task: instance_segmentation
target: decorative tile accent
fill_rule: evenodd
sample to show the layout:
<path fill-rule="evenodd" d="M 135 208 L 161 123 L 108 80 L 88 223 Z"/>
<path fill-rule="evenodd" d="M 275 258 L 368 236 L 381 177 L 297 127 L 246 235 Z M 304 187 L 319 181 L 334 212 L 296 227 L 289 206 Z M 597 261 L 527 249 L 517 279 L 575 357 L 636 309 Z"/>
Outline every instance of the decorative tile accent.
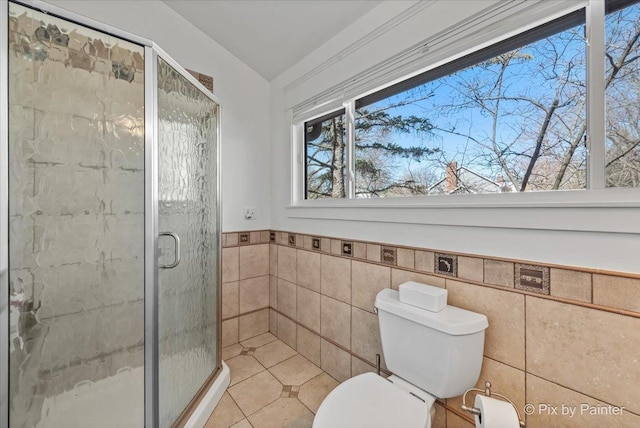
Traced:
<path fill-rule="evenodd" d="M 342 246 L 341 244 L 342 250 L 342 255 L 350 257 L 354 256 L 353 255 L 353 243 L 350 241 L 342 241 Z"/>
<path fill-rule="evenodd" d="M 276 241 L 276 232 L 271 231 L 269 235 L 269 240 L 271 243 L 275 243 Z"/>
<path fill-rule="evenodd" d="M 213 77 L 208 75 L 191 70 L 187 69 L 188 72 L 192 75 L 206 88 L 210 91 L 213 92 Z"/>
<path fill-rule="evenodd" d="M 296 235 L 294 234 L 288 234 L 288 245 L 293 246 L 297 245 L 296 244 Z"/>
<path fill-rule="evenodd" d="M 515 263 L 515 288 L 517 289 L 549 295 L 550 293 L 549 268 L 535 265 Z"/>
<path fill-rule="evenodd" d="M 313 238 L 312 239 L 312 249 L 314 250 L 321 251 L 321 239 L 316 237 L 315 237 Z"/>
<path fill-rule="evenodd" d="M 250 244 L 250 235 L 247 231 L 246 233 L 239 233 L 239 245 L 246 245 Z"/>
<path fill-rule="evenodd" d="M 381 246 L 381 263 L 391 265 L 396 265 L 396 247 L 386 246 Z"/>
<path fill-rule="evenodd" d="M 295 385 L 283 385 L 281 396 L 281 398 L 297 398 L 299 393 L 300 387 L 301 386 Z"/>
<path fill-rule="evenodd" d="M 458 265 L 457 256 L 455 255 L 443 253 L 435 253 L 434 262 L 434 272 L 440 274 L 457 277 L 458 271 Z"/>
<path fill-rule="evenodd" d="M 256 349 L 255 347 L 251 347 L 247 348 L 243 348 L 243 349 L 240 353 L 240 355 L 246 355 L 251 356 L 255 353 Z"/>

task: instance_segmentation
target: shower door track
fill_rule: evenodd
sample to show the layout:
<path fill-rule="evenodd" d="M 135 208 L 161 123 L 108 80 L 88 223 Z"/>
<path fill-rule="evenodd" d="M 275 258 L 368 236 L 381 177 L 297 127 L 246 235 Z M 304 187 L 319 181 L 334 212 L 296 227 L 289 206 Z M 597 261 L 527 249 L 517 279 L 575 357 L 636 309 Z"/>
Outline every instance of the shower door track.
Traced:
<path fill-rule="evenodd" d="M 158 256 L 158 168 L 157 99 L 157 61 L 161 58 L 217 105 L 217 179 L 216 212 L 218 246 L 217 257 L 216 311 L 217 315 L 217 365 L 175 422 L 174 427 L 180 427 L 184 425 L 206 391 L 215 381 L 222 369 L 221 348 L 221 249 L 221 163 L 221 102 L 192 75 L 151 40 L 142 37 L 38 0 L 0 0 L 0 34 L 0 104 L 3 108 L 0 114 L 0 181 L 0 413 L 0 426 L 9 427 L 9 355 L 8 224 L 9 220 L 8 155 L 8 27 L 9 1 L 112 35 L 144 47 L 145 51 L 144 65 L 145 85 L 144 91 L 145 129 L 144 147 L 145 151 L 145 200 L 144 289 L 145 296 L 144 311 L 144 413 L 145 428 L 159 428 L 159 383 Z"/>

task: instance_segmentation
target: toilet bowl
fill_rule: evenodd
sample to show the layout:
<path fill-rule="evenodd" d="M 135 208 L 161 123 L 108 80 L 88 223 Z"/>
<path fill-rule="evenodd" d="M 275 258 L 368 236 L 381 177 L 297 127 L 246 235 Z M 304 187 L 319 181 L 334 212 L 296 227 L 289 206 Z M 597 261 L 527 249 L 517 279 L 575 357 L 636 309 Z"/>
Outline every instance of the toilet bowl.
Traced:
<path fill-rule="evenodd" d="M 484 315 L 449 306 L 437 312 L 433 312 L 412 304 L 410 299 L 400 300 L 398 291 L 386 289 L 377 294 L 375 305 L 378 311 L 382 347 L 387 367 L 393 374 L 387 378 L 371 373 L 360 374 L 342 383 L 327 396 L 319 408 L 313 423 L 314 428 L 430 428 L 434 414 L 434 403 L 437 398 L 448 398 L 458 396 L 476 384 L 480 373 L 484 343 L 484 331 L 489 325 Z"/>

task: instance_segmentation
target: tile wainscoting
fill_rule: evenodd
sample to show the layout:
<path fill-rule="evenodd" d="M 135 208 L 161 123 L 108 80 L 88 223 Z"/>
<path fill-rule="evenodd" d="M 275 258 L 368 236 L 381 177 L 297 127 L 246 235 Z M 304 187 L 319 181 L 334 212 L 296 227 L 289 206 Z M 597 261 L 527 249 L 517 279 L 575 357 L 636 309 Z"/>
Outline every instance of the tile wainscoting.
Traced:
<path fill-rule="evenodd" d="M 412 280 L 448 289 L 450 304 L 487 315 L 490 326 L 486 333 L 483 367 L 478 386 L 489 380 L 495 390 L 509 396 L 522 412 L 526 402 L 537 406 L 534 414 L 526 416 L 527 427 L 565 426 L 598 427 L 603 426 L 640 427 L 640 367 L 640 334 L 640 275 L 446 252 L 437 250 L 276 231 L 250 231 L 223 234 L 223 347 L 269 331 L 339 381 L 375 369 L 376 354 L 382 354 L 377 317 L 373 310 L 375 295 L 383 288 L 397 289 L 400 283 Z M 461 398 L 440 400 L 436 406 L 436 427 L 472 427 L 471 418 L 460 410 Z M 537 411 L 540 404 L 576 408 L 572 417 Z M 620 415 L 607 416 L 608 406 L 624 407 Z"/>

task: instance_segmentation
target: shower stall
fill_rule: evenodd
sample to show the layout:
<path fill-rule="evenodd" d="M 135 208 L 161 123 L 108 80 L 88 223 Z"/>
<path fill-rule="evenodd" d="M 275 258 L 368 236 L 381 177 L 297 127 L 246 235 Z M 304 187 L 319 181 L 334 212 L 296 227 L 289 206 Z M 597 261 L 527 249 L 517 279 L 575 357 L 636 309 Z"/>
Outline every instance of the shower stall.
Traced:
<path fill-rule="evenodd" d="M 220 359 L 220 256 L 219 103 L 211 93 L 152 42 L 41 2 L 0 1 L 0 346 L 0 426 L 14 428 L 146 427 L 199 426 L 228 386 L 228 369 Z"/>

